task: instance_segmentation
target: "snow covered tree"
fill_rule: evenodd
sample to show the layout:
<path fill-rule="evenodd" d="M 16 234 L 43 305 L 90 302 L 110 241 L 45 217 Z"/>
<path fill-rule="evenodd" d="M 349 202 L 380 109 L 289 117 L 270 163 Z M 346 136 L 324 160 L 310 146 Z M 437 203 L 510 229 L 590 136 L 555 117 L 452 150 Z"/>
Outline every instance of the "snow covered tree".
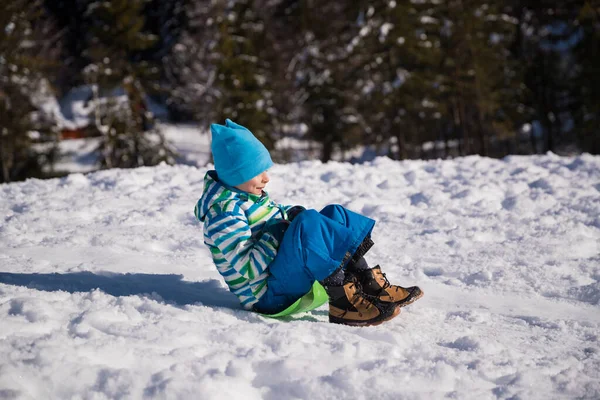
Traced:
<path fill-rule="evenodd" d="M 439 42 L 434 47 L 426 32 L 436 21 L 427 15 L 427 6 L 421 3 L 386 1 L 367 1 L 360 13 L 358 31 L 347 46 L 351 52 L 351 57 L 360 70 L 359 79 L 355 80 L 355 91 L 359 100 L 358 110 L 368 135 L 368 143 L 378 148 L 377 153 L 400 159 L 421 157 L 421 143 L 428 140 L 436 140 L 439 131 L 440 107 L 436 85 L 436 68 L 439 63 Z"/>
<path fill-rule="evenodd" d="M 274 145 L 272 116 L 275 112 L 272 96 L 270 75 L 273 44 L 269 42 L 264 21 L 256 1 L 249 0 L 228 3 L 222 16 L 218 16 L 216 20 L 217 28 L 219 32 L 213 55 L 216 66 L 216 75 L 214 84 L 218 94 L 215 111 L 216 120 L 222 121 L 227 117 L 240 121 L 270 148 Z"/>
<path fill-rule="evenodd" d="M 145 31 L 143 9 L 145 1 L 110 0 L 90 3 L 86 13 L 89 26 L 86 50 L 84 54 L 90 62 L 84 69 L 85 81 L 92 86 L 94 107 L 94 125 L 101 137 L 99 149 L 101 166 L 109 168 L 118 167 L 135 167 L 145 165 L 154 165 L 162 161 L 173 162 L 173 153 L 158 130 L 153 129 L 153 116 L 146 104 L 146 97 L 159 75 L 158 68 L 142 58 L 140 53 L 154 44 L 157 38 Z"/>
<path fill-rule="evenodd" d="M 267 33 L 265 21 L 268 16 L 268 8 L 264 8 L 262 1 L 246 0 L 233 2 L 217 0 L 209 2 L 197 0 L 189 3 L 186 8 L 186 16 L 187 26 L 172 49 L 165 64 L 168 77 L 172 86 L 171 101 L 187 113 L 194 115 L 195 119 L 204 124 L 231 118 L 245 125 L 270 148 L 274 146 L 275 136 L 274 127 L 277 120 L 278 110 L 273 101 L 274 84 L 273 75 L 274 44 Z"/>
<path fill-rule="evenodd" d="M 47 86 L 47 78 L 52 70 L 53 65 L 54 49 L 60 46 L 60 40 L 51 22 L 45 16 L 39 2 L 23 0 L 5 0 L 0 5 L 0 182 L 7 182 L 42 175 L 42 166 L 50 161 L 54 149 L 51 144 L 49 152 L 36 150 L 32 145 L 34 140 L 55 141 L 55 136 L 53 116 L 43 112 L 38 96 L 43 86 Z"/>
<path fill-rule="evenodd" d="M 67 93 L 72 87 L 83 84 L 82 69 L 90 62 L 84 57 L 84 53 L 87 47 L 87 35 L 88 21 L 85 14 L 90 0 L 44 0 L 44 6 L 54 18 L 58 27 L 62 30 L 64 43 L 62 47 L 61 62 L 61 67 L 58 71 L 58 76 L 54 83 L 60 93 Z"/>
<path fill-rule="evenodd" d="M 161 59 L 165 82 L 164 87 L 167 94 L 167 103 L 175 118 L 191 119 L 208 122 L 208 115 L 211 111 L 216 100 L 216 90 L 213 86 L 216 74 L 216 67 L 211 61 L 211 52 L 215 45 L 217 36 L 217 27 L 214 21 L 214 7 L 212 2 L 191 0 L 184 4 L 180 11 L 183 15 L 181 19 L 182 23 L 181 32 L 167 52 Z"/>
<path fill-rule="evenodd" d="M 184 59 L 190 58 L 190 54 L 175 52 L 175 46 L 184 41 L 183 35 L 187 33 L 188 21 L 187 7 L 192 2 L 188 0 L 174 0 L 166 2 L 161 0 L 148 0 L 144 8 L 145 22 L 145 31 L 154 35 L 157 39 L 152 46 L 141 52 L 143 59 L 151 61 L 159 70 L 159 76 L 155 82 L 153 93 L 153 98 L 167 106 L 170 119 L 174 121 L 191 120 L 193 113 L 188 111 L 194 106 L 188 100 L 187 94 L 183 96 L 179 89 L 183 86 L 190 84 L 195 77 L 187 75 L 185 80 L 180 80 L 181 60 L 175 54 L 182 55 Z"/>
<path fill-rule="evenodd" d="M 491 154 L 490 142 L 495 143 L 492 154 L 503 155 L 507 148 L 498 149 L 497 142 L 511 140 L 524 117 L 519 119 L 518 111 L 523 91 L 520 81 L 522 74 L 510 50 L 518 27 L 516 21 L 510 14 L 511 9 L 500 2 L 489 1 L 482 5 L 460 0 L 442 1 L 399 2 L 398 1 L 369 1 L 364 11 L 361 31 L 351 45 L 356 48 L 353 52 L 367 60 L 364 78 L 358 81 L 364 102 L 360 110 L 369 110 L 365 117 L 370 130 L 376 139 L 389 147 L 391 156 L 399 158 L 426 156 L 422 151 L 424 142 L 444 143 L 443 149 L 435 149 L 431 156 L 447 156 L 472 153 Z M 453 143 L 461 144 L 457 150 Z"/>
<path fill-rule="evenodd" d="M 482 5 L 462 0 L 451 0 L 436 9 L 437 18 L 444 22 L 439 36 L 442 49 L 442 78 L 440 82 L 442 95 L 445 100 L 447 111 L 453 122 L 454 135 L 461 142 L 461 154 L 475 154 L 490 155 L 490 141 L 495 140 L 512 138 L 516 132 L 515 109 L 519 106 L 521 93 L 518 86 L 522 75 L 510 51 L 513 38 L 518 29 L 517 20 L 506 12 L 502 2 L 489 1 Z"/>
<path fill-rule="evenodd" d="M 578 140 L 581 150 L 596 154 L 600 154 L 600 110 L 600 1 L 585 1 L 577 17 L 577 24 L 580 28 L 577 31 L 581 36 L 574 48 L 574 56 L 579 65 L 577 77 L 574 82 L 574 87 L 582 104 L 574 111 L 574 118 L 577 129 Z"/>
<path fill-rule="evenodd" d="M 531 135 L 532 147 L 534 151 L 572 152 L 576 147 L 576 138 L 579 138 L 579 148 L 593 147 L 594 135 L 586 135 L 586 121 L 594 120 L 594 99 L 587 96 L 597 88 L 598 79 L 593 68 L 595 57 L 589 56 L 595 52 L 594 29 L 597 33 L 597 23 L 592 22 L 595 17 L 593 2 L 580 0 L 542 1 L 529 0 L 518 4 L 523 8 L 522 27 L 523 37 L 520 57 L 527 70 L 523 81 L 530 93 L 528 105 L 533 109 L 532 121 L 536 128 Z M 586 98 L 593 102 L 586 104 Z M 587 14 L 586 9 L 593 12 Z"/>
<path fill-rule="evenodd" d="M 285 97 L 289 103 L 286 121 L 295 126 L 303 125 L 307 127 L 306 138 L 321 144 L 321 161 L 329 161 L 335 151 L 343 152 L 354 147 L 362 141 L 363 137 L 359 114 L 356 109 L 357 97 L 353 90 L 354 82 L 357 78 L 358 67 L 353 64 L 347 46 L 358 30 L 356 22 L 360 8 L 358 3 L 336 1 L 326 2 L 292 0 L 280 3 L 274 17 L 274 23 L 277 27 L 275 35 L 285 38 L 279 41 L 278 53 L 282 58 L 281 62 L 287 66 Z"/>

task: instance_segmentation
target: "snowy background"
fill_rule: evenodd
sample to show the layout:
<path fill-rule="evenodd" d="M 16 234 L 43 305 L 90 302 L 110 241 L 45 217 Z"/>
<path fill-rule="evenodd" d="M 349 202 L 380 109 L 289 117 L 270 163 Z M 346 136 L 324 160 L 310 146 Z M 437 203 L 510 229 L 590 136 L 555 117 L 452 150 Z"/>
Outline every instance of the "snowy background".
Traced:
<path fill-rule="evenodd" d="M 475 156 L 445 161 L 392 161 L 384 157 L 363 165 L 310 161 L 274 166 L 268 190 L 273 199 L 285 204 L 299 204 L 318 209 L 335 202 L 376 219 L 375 246 L 366 257 L 372 265 L 381 264 L 393 284 L 420 285 L 426 295 L 392 321 L 376 327 L 358 328 L 327 324 L 327 306 L 287 320 L 270 319 L 241 310 L 221 280 L 202 241 L 202 227 L 193 217 L 193 206 L 201 194 L 206 146 L 186 154 L 192 164 L 75 174 L 62 178 L 0 185 L 0 399 L 104 399 L 108 398 L 209 399 L 442 399 L 599 399 L 600 391 L 600 157 L 585 155 L 566 159 L 552 154 L 496 160 Z"/>

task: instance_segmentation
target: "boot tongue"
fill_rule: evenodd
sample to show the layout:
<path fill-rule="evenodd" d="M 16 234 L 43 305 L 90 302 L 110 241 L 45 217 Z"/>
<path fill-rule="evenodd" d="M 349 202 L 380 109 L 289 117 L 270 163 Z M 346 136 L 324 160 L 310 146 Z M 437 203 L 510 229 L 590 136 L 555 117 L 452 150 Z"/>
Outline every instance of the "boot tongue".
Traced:
<path fill-rule="evenodd" d="M 355 295 L 360 292 L 362 287 L 361 286 L 357 278 L 353 276 L 352 278 L 348 279 L 345 280 L 345 286 L 348 285 L 348 290 L 354 293 Z"/>
<path fill-rule="evenodd" d="M 373 268 L 373 273 L 378 283 L 382 288 L 382 289 L 386 289 L 390 287 L 391 285 L 387 279 L 385 275 L 381 270 L 380 266 L 378 264 L 377 266 Z"/>
<path fill-rule="evenodd" d="M 373 305 L 367 298 L 367 295 L 363 292 L 362 287 L 359 281 L 356 277 L 352 277 L 352 279 L 348 280 L 345 285 L 347 285 L 347 292 L 348 298 L 353 307 L 358 309 L 357 305 L 366 302 L 367 304 L 365 307 L 366 310 L 370 309 Z"/>

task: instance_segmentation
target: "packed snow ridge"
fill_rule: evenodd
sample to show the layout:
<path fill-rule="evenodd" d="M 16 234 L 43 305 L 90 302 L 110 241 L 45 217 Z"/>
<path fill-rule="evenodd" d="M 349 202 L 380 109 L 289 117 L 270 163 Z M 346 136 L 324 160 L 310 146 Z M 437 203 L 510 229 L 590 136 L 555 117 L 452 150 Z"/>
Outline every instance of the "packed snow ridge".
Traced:
<path fill-rule="evenodd" d="M 394 284 L 422 286 L 426 297 L 404 309 L 398 318 L 377 327 L 357 328 L 327 324 L 327 306 L 286 320 L 272 319 L 241 310 L 214 268 L 202 238 L 202 227 L 193 217 L 194 204 L 201 194 L 206 167 L 166 166 L 70 175 L 66 178 L 0 185 L 0 399 L 113 399 L 117 398 L 202 399 L 445 399 L 599 399 L 600 389 L 600 157 L 585 155 L 570 158 L 548 155 L 493 160 L 476 156 L 446 161 L 393 161 L 382 157 L 363 165 L 309 161 L 273 167 L 268 192 L 275 201 L 318 209 L 335 202 L 378 220 L 373 235 L 376 245 L 366 256 L 371 265 L 381 264 Z"/>

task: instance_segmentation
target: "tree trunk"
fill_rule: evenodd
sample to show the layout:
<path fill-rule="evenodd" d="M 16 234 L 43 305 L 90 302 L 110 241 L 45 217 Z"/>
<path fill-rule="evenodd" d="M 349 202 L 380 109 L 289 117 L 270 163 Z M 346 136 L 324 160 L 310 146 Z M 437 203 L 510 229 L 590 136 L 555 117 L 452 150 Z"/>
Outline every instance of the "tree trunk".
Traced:
<path fill-rule="evenodd" d="M 398 147 L 397 158 L 400 160 L 404 160 L 408 157 L 406 145 L 406 140 L 404 132 L 404 130 L 400 129 L 399 129 L 397 134 L 396 135 Z"/>
<path fill-rule="evenodd" d="M 332 155 L 333 151 L 333 143 L 331 139 L 327 138 L 323 143 L 322 149 L 321 160 L 324 164 L 325 163 L 331 160 Z"/>
<path fill-rule="evenodd" d="M 463 141 L 463 149 L 464 155 L 469 155 L 471 151 L 470 141 L 470 137 L 469 132 L 467 128 L 467 122 L 465 113 L 464 104 L 461 98 L 462 94 L 460 90 L 458 101 L 458 109 L 461 131 L 462 129 Z"/>
<path fill-rule="evenodd" d="M 476 120 L 480 144 L 479 151 L 480 155 L 484 156 L 488 156 L 489 151 L 487 130 L 484 122 L 485 116 L 485 112 L 482 108 L 482 95 L 481 91 L 479 78 L 476 73 L 474 78 L 475 80 L 475 89 L 476 101 L 477 107 L 475 111 L 476 115 Z"/>
<path fill-rule="evenodd" d="M 551 110 L 551 106 L 550 91 L 548 87 L 548 82 L 546 78 L 546 61 L 544 58 L 540 64 L 541 66 L 540 76 L 542 81 L 540 90 L 541 110 L 541 122 L 544 127 L 545 134 L 544 138 L 545 146 L 545 152 L 549 151 L 554 152 L 553 131 L 553 125 L 548 116 L 548 115 Z"/>
<path fill-rule="evenodd" d="M 480 145 L 480 149 L 479 151 L 480 155 L 487 157 L 489 154 L 488 135 L 486 134 L 486 130 L 483 123 L 481 114 L 478 109 L 477 114 L 478 114 L 477 119 L 479 133 Z"/>
<path fill-rule="evenodd" d="M 545 117 L 543 119 L 546 130 L 545 128 L 545 143 L 546 151 L 553 152 L 554 152 L 553 128 L 551 122 L 547 116 L 543 116 Z"/>
<path fill-rule="evenodd" d="M 441 130 L 443 135 L 444 145 L 444 153 L 443 158 L 445 159 L 449 158 L 449 154 L 450 150 L 449 145 L 449 137 L 447 128 L 442 124 L 441 119 L 438 125 Z"/>
<path fill-rule="evenodd" d="M 530 131 L 530 141 L 532 149 L 532 153 L 535 154 L 539 153 L 538 152 L 538 149 L 537 142 L 535 137 L 533 127 Z"/>
<path fill-rule="evenodd" d="M 461 140 L 462 132 L 460 128 L 460 122 L 458 114 L 458 102 L 455 97 L 452 99 L 451 110 L 453 119 L 452 128 L 452 137 L 456 139 L 458 144 L 458 155 L 464 155 L 464 150 L 463 141 Z"/>
<path fill-rule="evenodd" d="M 5 147 L 7 147 L 4 138 L 0 137 L 0 161 L 2 169 L 2 180 L 0 182 L 7 183 L 11 181 L 10 170 L 14 161 L 13 155 L 11 154 L 10 150 Z M 6 136 L 6 139 L 13 139 L 12 137 Z M 14 152 L 14 146 L 13 149 Z"/>
<path fill-rule="evenodd" d="M 3 147 L 0 143 L 0 161 L 2 168 L 2 180 L 1 182 L 5 183 L 9 182 L 10 178 L 9 173 L 7 162 L 3 149 Z"/>

